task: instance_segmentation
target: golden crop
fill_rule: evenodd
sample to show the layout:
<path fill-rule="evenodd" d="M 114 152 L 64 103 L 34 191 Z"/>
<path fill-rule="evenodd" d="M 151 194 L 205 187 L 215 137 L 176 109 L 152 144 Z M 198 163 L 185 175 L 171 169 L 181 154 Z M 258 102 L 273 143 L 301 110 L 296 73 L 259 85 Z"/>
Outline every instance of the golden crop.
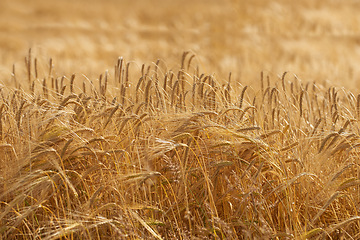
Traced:
<path fill-rule="evenodd" d="M 322 239 L 359 238 L 359 204 L 360 200 L 359 145 L 360 94 L 356 92 L 358 88 L 357 77 L 359 20 L 356 1 L 280 1 L 142 1 L 20 1 L 0 1 L 0 82 L 0 238 L 5 239 Z"/>

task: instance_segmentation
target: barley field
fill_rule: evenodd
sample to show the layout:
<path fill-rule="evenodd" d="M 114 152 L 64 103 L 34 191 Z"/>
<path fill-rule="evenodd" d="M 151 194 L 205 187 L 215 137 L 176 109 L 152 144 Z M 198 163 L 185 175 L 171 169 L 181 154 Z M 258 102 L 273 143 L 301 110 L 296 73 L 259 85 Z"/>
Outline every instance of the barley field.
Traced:
<path fill-rule="evenodd" d="M 360 15 L 360 2 L 354 0 L 286 1 L 244 0 L 146 1 L 115 0 L 95 1 L 0 0 L 0 239 L 360 239 L 360 80 Z"/>

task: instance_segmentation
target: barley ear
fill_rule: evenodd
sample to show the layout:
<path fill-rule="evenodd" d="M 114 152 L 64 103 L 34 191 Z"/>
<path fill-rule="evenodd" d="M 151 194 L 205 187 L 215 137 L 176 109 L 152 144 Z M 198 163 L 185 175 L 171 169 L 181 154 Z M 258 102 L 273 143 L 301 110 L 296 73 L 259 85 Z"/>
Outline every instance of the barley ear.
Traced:
<path fill-rule="evenodd" d="M 245 86 L 242 91 L 240 97 L 240 101 L 239 106 L 240 110 L 242 107 L 244 95 L 246 90 L 247 90 L 248 86 Z"/>
<path fill-rule="evenodd" d="M 73 93 L 74 91 L 73 87 L 75 78 L 75 74 L 72 74 L 70 82 L 70 92 Z"/>

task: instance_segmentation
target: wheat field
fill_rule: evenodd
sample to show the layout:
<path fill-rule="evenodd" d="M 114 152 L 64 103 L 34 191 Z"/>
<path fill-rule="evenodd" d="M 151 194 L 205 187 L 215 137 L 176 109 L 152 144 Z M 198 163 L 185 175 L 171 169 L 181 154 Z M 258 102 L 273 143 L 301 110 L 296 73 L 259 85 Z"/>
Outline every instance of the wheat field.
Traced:
<path fill-rule="evenodd" d="M 0 7 L 0 239 L 360 239 L 360 139 L 359 49 L 360 26 L 360 2 L 330 0 L 293 2 L 284 0 L 224 1 L 134 1 L 124 0 L 88 1 L 2 0 Z"/>

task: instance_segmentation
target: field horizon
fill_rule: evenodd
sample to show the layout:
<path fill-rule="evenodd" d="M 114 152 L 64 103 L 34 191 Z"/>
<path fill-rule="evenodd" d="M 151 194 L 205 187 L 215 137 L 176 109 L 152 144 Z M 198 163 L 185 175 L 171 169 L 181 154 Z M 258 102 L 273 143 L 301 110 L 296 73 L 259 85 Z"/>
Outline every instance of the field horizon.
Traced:
<path fill-rule="evenodd" d="M 229 73 L 245 85 L 249 85 L 258 80 L 260 72 L 276 77 L 284 72 L 295 74 L 305 81 L 334 85 L 358 91 L 360 87 L 358 64 L 360 60 L 359 50 L 360 18 L 356 12 L 360 7 L 357 1 L 348 0 L 341 4 L 334 0 L 290 2 L 285 0 L 271 1 L 257 0 L 249 2 L 240 0 L 210 1 L 198 0 L 189 2 L 157 0 L 150 4 L 143 0 L 134 2 L 127 0 L 120 1 L 107 0 L 103 3 L 66 0 L 58 3 L 39 0 L 30 2 L 22 0 L 3 0 L 0 4 L 0 74 L 2 81 L 8 80 L 14 63 L 21 66 L 27 51 L 30 47 L 38 59 L 45 61 L 52 57 L 56 64 L 59 75 L 85 74 L 90 78 L 97 78 L 99 74 L 107 69 L 111 71 L 114 63 L 120 55 L 129 61 L 134 61 L 140 66 L 144 63 L 148 64 L 159 59 L 167 63 L 171 69 L 179 63 L 179 56 L 185 51 L 189 51 L 196 55 L 196 64 L 200 67 L 200 71 L 227 77 Z"/>

